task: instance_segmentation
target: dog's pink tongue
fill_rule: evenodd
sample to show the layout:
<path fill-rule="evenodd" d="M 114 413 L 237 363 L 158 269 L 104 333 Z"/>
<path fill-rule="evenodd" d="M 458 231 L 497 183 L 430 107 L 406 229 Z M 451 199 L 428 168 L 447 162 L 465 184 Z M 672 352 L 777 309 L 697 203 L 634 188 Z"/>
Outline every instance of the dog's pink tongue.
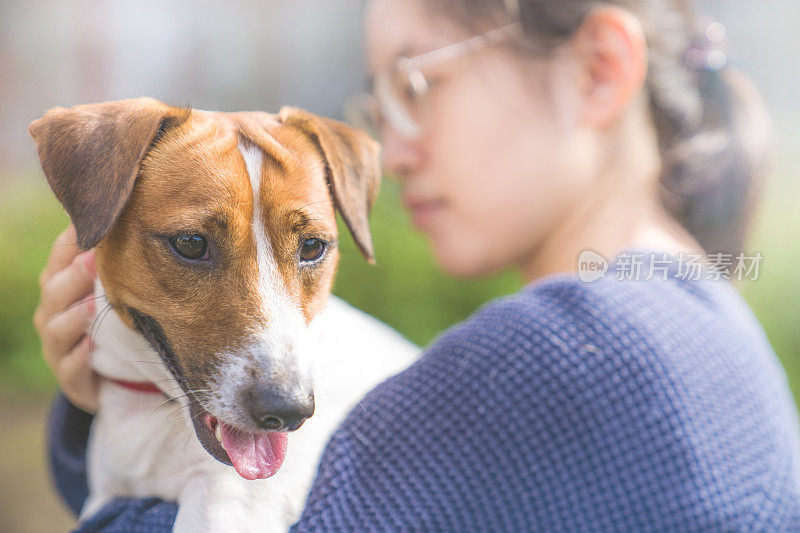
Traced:
<path fill-rule="evenodd" d="M 222 444 L 238 474 L 247 480 L 263 479 L 273 476 L 280 468 L 284 460 L 287 449 L 287 435 L 283 433 L 247 433 L 220 422 L 220 427 L 222 435 Z"/>

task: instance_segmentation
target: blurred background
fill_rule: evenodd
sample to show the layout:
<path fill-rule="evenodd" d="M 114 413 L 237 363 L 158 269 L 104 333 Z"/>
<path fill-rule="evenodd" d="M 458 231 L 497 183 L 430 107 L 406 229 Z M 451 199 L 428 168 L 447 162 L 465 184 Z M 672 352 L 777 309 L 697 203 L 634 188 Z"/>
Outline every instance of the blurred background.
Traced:
<path fill-rule="evenodd" d="M 67 218 L 50 193 L 41 174 L 26 125 L 50 107 L 147 95 L 172 103 L 226 111 L 251 110 L 275 111 L 287 103 L 338 118 L 346 97 L 364 90 L 361 29 L 362 0 L 228 0 L 222 3 L 191 0 L 125 2 L 117 0 L 0 0 L 0 427 L 5 428 L 0 448 L 0 531 L 63 531 L 74 523 L 52 491 L 44 464 L 43 426 L 54 383 L 42 359 L 30 319 L 38 297 L 37 279 L 55 235 L 67 225 Z M 760 279 L 740 286 L 787 370 L 795 397 L 800 398 L 800 256 L 800 210 L 796 206 L 800 193 L 800 100 L 800 72 L 796 67 L 800 49 L 800 4 L 795 0 L 697 0 L 697 12 L 714 16 L 728 27 L 731 61 L 749 73 L 766 97 L 775 124 L 774 164 L 748 251 L 764 254 Z M 414 233 L 397 199 L 397 187 L 386 181 L 372 220 L 379 265 L 367 267 L 350 241 L 345 242 L 335 293 L 392 325 L 416 343 L 425 344 L 447 326 L 463 318 L 487 300 L 517 290 L 522 282 L 510 273 L 490 279 L 466 282 L 447 278 L 434 268 L 422 238 Z"/>

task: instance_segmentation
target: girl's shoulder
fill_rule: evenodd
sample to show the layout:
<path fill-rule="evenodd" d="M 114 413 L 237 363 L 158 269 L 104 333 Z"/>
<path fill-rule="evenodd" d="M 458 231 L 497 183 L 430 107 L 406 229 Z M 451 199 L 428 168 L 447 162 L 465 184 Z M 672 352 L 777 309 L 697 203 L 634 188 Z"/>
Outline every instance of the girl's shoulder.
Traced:
<path fill-rule="evenodd" d="M 668 270 L 663 277 L 632 279 L 620 277 L 612 269 L 606 277 L 590 282 L 583 281 L 577 274 L 555 274 L 530 284 L 517 293 L 488 302 L 465 321 L 443 334 L 439 340 L 447 343 L 482 338 L 502 349 L 520 343 L 533 343 L 540 354 L 557 356 L 582 350 L 597 354 L 604 351 L 615 357 L 622 352 L 636 352 L 639 356 L 663 363 L 677 354 L 702 347 L 723 357 L 729 356 L 731 342 L 747 344 L 747 353 L 774 362 L 775 356 L 758 321 L 735 287 L 726 280 L 698 280 L 681 277 L 676 270 Z"/>
<path fill-rule="evenodd" d="M 672 350 L 668 339 L 674 335 L 687 336 L 693 331 L 697 342 L 714 341 L 713 334 L 707 329 L 686 326 L 713 323 L 717 330 L 740 330 L 744 324 L 752 335 L 758 336 L 760 329 L 752 315 L 730 285 L 694 283 L 678 280 L 624 281 L 613 278 L 605 278 L 591 283 L 583 282 L 577 275 L 557 274 L 530 284 L 517 293 L 494 300 L 484 305 L 466 320 L 443 333 L 431 347 L 433 351 L 458 347 L 463 349 L 471 347 L 490 349 L 509 355 L 520 351 L 534 353 L 540 358 L 557 360 L 580 353 L 594 354 L 593 361 L 602 353 L 616 357 L 622 352 L 635 352 L 640 358 Z"/>
<path fill-rule="evenodd" d="M 703 418 L 703 412 L 724 411 L 727 406 L 745 416 L 763 410 L 781 411 L 784 420 L 797 421 L 785 374 L 760 325 L 736 289 L 728 281 L 693 281 L 673 277 L 643 281 L 618 279 L 612 276 L 587 284 L 574 275 L 551 276 L 530 285 L 519 292 L 486 304 L 467 320 L 448 331 L 432 344 L 420 364 L 454 368 L 453 375 L 464 369 L 475 376 L 487 376 L 493 387 L 504 386 L 506 393 L 517 394 L 517 383 L 524 381 L 529 388 L 589 402 L 598 396 L 674 408 L 684 416 Z M 515 380 L 501 381 L 497 376 L 515 375 Z M 752 412 L 742 413 L 743 405 Z"/>

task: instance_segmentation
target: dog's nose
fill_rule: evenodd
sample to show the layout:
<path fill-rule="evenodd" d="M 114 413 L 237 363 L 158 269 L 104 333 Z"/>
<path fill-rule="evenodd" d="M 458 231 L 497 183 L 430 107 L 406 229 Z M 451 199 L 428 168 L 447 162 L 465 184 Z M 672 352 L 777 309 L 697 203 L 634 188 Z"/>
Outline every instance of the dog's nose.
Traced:
<path fill-rule="evenodd" d="M 256 423 L 261 429 L 273 431 L 293 431 L 301 427 L 304 422 L 314 414 L 315 407 L 313 394 L 303 395 L 291 395 L 280 392 L 270 387 L 252 387 L 249 393 L 249 407 L 250 413 Z"/>

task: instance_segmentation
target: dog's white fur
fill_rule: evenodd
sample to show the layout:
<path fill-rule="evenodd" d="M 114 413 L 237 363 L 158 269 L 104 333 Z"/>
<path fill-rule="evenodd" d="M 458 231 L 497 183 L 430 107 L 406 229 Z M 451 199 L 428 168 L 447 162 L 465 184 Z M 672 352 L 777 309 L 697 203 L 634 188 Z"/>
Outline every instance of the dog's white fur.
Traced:
<path fill-rule="evenodd" d="M 332 296 L 327 307 L 308 327 L 308 339 L 314 346 L 316 414 L 299 429 L 289 435 L 288 452 L 282 467 L 276 475 L 265 480 L 245 481 L 230 467 L 216 461 L 200 446 L 189 418 L 186 399 L 167 401 L 159 394 L 135 392 L 106 381 L 101 388 L 100 409 L 92 424 L 88 449 L 88 468 L 90 496 L 80 515 L 89 517 L 115 496 L 146 497 L 152 496 L 179 502 L 179 510 L 174 529 L 179 532 L 211 532 L 284 531 L 299 518 L 325 445 L 336 426 L 369 390 L 387 377 L 407 367 L 418 356 L 418 349 L 387 326 Z M 92 357 L 93 365 L 102 375 L 129 381 L 152 381 L 169 396 L 181 397 L 181 389 L 163 365 L 158 355 L 140 335 L 127 327 L 114 311 L 108 311 L 94 331 L 95 345 Z M 98 282 L 96 293 L 103 294 Z"/>

